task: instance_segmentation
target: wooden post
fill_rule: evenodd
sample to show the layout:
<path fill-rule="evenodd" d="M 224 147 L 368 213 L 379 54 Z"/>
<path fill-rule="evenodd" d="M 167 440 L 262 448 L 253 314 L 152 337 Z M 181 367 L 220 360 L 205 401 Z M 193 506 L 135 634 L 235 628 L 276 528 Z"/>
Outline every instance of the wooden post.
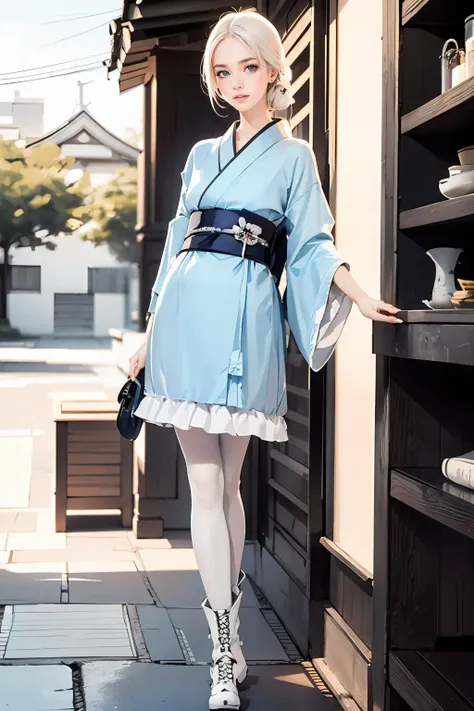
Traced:
<path fill-rule="evenodd" d="M 67 488 L 67 422 L 63 421 L 56 421 L 56 457 L 55 480 L 55 524 L 57 532 L 66 532 L 66 510 Z"/>

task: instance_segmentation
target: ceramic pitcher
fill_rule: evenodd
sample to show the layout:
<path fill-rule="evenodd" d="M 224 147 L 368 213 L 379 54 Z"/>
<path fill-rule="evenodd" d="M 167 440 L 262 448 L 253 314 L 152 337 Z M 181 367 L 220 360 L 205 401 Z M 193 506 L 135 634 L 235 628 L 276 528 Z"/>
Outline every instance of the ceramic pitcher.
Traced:
<path fill-rule="evenodd" d="M 452 308 L 451 298 L 456 290 L 454 271 L 459 257 L 463 250 L 459 248 L 445 247 L 429 249 L 426 254 L 432 259 L 436 267 L 435 280 L 433 288 L 431 301 L 424 300 L 423 303 L 430 308 L 435 309 Z"/>

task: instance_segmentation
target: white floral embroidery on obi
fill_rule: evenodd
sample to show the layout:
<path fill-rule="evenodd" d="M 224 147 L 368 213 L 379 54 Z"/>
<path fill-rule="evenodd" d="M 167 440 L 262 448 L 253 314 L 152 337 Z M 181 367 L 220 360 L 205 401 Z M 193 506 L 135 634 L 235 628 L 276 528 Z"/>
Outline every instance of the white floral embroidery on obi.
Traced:
<path fill-rule="evenodd" d="M 246 222 L 244 217 L 239 217 L 238 225 L 233 225 L 232 229 L 235 239 L 243 243 L 242 252 L 242 256 L 245 256 L 245 250 L 247 245 L 253 246 L 258 243 L 267 245 L 267 242 L 261 238 L 262 228 L 256 225 Z"/>

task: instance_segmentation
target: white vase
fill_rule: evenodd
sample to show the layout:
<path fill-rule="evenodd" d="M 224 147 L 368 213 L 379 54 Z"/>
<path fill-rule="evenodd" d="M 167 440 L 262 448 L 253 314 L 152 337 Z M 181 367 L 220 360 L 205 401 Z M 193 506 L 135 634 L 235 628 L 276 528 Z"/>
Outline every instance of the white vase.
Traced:
<path fill-rule="evenodd" d="M 431 301 L 423 301 L 424 304 L 433 309 L 453 308 L 451 299 L 456 289 L 454 274 L 455 267 L 459 257 L 463 250 L 459 248 L 443 247 L 431 249 L 427 251 L 427 255 L 431 258 L 435 265 L 436 269 L 435 280 L 433 288 Z"/>

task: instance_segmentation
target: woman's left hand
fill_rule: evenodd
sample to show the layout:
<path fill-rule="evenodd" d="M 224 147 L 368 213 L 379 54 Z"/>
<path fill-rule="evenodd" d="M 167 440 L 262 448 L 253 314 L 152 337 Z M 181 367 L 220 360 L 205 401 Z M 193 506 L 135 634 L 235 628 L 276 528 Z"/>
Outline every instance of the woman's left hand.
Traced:
<path fill-rule="evenodd" d="M 375 321 L 382 321 L 390 323 L 402 323 L 403 321 L 395 316 L 400 310 L 399 308 L 380 300 L 373 299 L 365 295 L 357 304 L 360 311 L 364 316 Z"/>

